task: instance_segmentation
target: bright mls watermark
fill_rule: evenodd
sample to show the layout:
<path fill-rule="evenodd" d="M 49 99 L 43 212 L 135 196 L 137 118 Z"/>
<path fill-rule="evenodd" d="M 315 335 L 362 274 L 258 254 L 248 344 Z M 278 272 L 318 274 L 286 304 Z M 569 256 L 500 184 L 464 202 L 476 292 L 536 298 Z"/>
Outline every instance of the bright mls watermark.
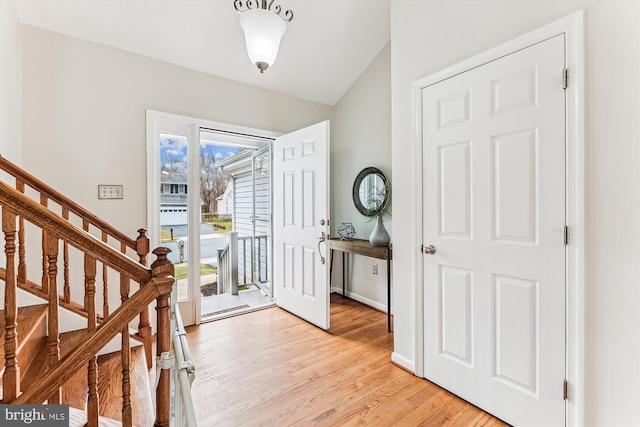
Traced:
<path fill-rule="evenodd" d="M 46 427 L 69 427 L 69 405 L 22 405 L 0 404 L 0 426 L 4 427 L 23 426 Z"/>

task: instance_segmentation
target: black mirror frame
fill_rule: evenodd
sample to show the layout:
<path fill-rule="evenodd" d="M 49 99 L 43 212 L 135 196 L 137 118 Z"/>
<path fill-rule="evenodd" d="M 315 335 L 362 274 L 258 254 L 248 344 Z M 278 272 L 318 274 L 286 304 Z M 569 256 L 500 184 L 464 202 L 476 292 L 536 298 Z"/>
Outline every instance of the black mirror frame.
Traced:
<path fill-rule="evenodd" d="M 353 185 L 352 193 L 352 197 L 357 210 L 364 216 L 372 217 L 380 215 L 386 209 L 390 196 L 390 185 L 388 180 L 384 174 L 377 168 L 373 167 L 368 167 L 364 169 L 357 175 Z M 362 182 L 365 178 L 371 174 L 378 175 L 382 180 L 384 184 L 386 192 L 385 197 L 381 205 L 376 209 L 369 209 L 364 206 L 359 196 L 359 189 Z"/>

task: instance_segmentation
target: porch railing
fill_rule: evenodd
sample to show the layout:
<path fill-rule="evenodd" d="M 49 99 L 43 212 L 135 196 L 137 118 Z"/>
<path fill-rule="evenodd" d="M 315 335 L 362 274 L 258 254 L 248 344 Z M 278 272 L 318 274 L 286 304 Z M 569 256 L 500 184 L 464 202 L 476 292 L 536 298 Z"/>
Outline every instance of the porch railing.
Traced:
<path fill-rule="evenodd" d="M 231 292 L 232 295 L 238 295 L 238 232 L 231 232 L 229 235 L 229 243 L 222 249 L 218 249 L 218 294 L 223 294 Z"/>
<path fill-rule="evenodd" d="M 268 282 L 268 264 L 267 260 L 268 254 L 268 235 L 256 235 L 252 240 L 252 236 L 238 236 L 238 242 L 239 248 L 238 252 L 241 257 L 239 257 L 239 279 L 244 284 L 256 282 Z M 251 242 L 255 241 L 255 252 Z M 255 271 L 253 267 L 255 263 Z"/>
<path fill-rule="evenodd" d="M 268 281 L 267 257 L 268 253 L 268 235 L 258 235 L 252 238 L 251 236 L 238 236 L 238 232 L 232 232 L 229 236 L 229 242 L 225 248 L 218 250 L 218 294 L 230 293 L 237 295 L 239 283 L 248 284 L 258 281 L 262 283 Z M 252 243 L 254 240 L 256 250 L 254 254 Z"/>

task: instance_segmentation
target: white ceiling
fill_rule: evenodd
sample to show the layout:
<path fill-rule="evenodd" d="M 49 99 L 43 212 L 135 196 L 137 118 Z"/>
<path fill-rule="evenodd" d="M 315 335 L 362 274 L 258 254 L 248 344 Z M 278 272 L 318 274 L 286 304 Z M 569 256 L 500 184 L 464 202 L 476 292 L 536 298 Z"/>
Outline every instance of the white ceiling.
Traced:
<path fill-rule="evenodd" d="M 16 0 L 21 23 L 118 48 L 196 70 L 328 105 L 334 105 L 390 40 L 390 0 L 275 0 L 284 10 L 291 9 L 294 14 L 293 21 L 289 23 L 275 64 L 262 74 L 249 62 L 244 43 L 244 37 L 238 23 L 239 13 L 233 8 L 233 0 Z"/>

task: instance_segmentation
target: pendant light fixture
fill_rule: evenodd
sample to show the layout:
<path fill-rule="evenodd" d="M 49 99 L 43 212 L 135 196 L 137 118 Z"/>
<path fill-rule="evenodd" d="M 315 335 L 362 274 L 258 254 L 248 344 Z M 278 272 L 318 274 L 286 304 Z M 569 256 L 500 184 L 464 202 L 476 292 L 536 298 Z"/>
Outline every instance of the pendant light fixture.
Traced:
<path fill-rule="evenodd" d="M 251 62 L 255 64 L 262 73 L 273 64 L 277 56 L 280 42 L 282 37 L 286 31 L 286 22 L 290 22 L 293 18 L 293 14 L 291 10 L 286 11 L 281 15 L 282 9 L 280 5 L 273 6 L 274 0 L 234 0 L 234 6 L 237 11 L 241 13 L 239 21 L 240 25 L 244 32 L 247 50 Z"/>

